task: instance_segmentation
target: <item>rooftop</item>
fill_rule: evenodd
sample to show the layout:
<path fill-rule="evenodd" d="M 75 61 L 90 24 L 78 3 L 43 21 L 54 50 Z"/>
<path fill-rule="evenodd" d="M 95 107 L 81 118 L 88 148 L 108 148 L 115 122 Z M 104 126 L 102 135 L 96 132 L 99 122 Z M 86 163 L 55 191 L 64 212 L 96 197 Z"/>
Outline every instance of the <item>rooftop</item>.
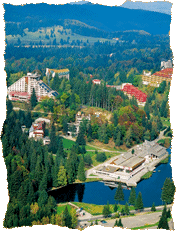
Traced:
<path fill-rule="evenodd" d="M 58 69 L 60 70 L 54 69 L 49 69 L 49 72 L 52 71 L 56 73 L 58 73 L 69 72 L 69 69 Z"/>
<path fill-rule="evenodd" d="M 173 68 L 168 68 L 164 69 L 153 74 L 154 76 L 158 76 L 162 77 L 171 78 L 171 77 L 173 73 Z"/>

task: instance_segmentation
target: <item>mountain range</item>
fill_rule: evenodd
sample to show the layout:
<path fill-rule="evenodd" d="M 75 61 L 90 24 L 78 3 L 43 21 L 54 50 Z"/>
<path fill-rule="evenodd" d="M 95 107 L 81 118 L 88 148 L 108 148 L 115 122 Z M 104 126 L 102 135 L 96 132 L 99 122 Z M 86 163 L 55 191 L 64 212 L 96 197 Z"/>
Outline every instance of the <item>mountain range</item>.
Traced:
<path fill-rule="evenodd" d="M 152 34 L 168 34 L 170 29 L 171 15 L 155 12 L 135 9 L 129 9 L 122 7 L 112 6 L 114 7 L 105 6 L 97 4 L 85 3 L 87 4 L 75 4 L 53 5 L 49 5 L 45 3 L 38 4 L 27 4 L 22 6 L 18 5 L 4 4 L 5 12 L 4 18 L 6 22 L 20 23 L 24 25 L 29 25 L 36 27 L 40 27 L 58 25 L 58 21 L 66 19 L 77 20 L 90 26 L 108 32 L 122 31 L 131 30 L 142 30 Z"/>

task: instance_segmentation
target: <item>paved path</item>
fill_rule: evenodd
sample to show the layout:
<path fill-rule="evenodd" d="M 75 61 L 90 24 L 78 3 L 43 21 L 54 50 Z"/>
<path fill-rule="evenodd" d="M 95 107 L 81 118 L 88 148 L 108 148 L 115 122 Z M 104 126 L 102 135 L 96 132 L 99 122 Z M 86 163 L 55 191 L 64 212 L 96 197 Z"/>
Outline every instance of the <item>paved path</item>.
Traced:
<path fill-rule="evenodd" d="M 123 228 L 128 228 L 128 229 L 136 227 L 140 227 L 149 224 L 147 225 L 152 224 L 150 225 L 154 224 L 159 221 L 160 217 L 162 213 L 163 212 L 159 212 L 155 211 L 157 212 L 147 213 L 148 212 L 137 213 L 136 216 L 126 217 L 121 218 L 122 224 L 123 224 Z M 98 225 L 100 225 L 106 227 L 114 227 L 114 226 L 116 219 L 106 219 L 106 222 L 108 223 L 102 224 L 101 221 L 98 221 Z M 173 220 L 172 218 L 169 222 L 169 226 L 170 230 L 174 230 L 174 225 Z M 90 224 L 90 222 L 83 222 L 82 220 L 81 224 L 87 224 L 88 227 Z M 153 226 L 146 229 L 157 229 L 157 226 Z M 118 218 L 117 220 L 119 220 Z"/>
<path fill-rule="evenodd" d="M 102 215 L 98 215 L 94 216 L 90 214 L 91 216 L 88 217 L 88 218 L 84 216 L 80 219 L 78 216 L 78 221 L 88 221 L 95 220 L 104 219 L 104 216 Z M 132 210 L 129 212 L 137 215 L 142 215 L 140 214 L 144 215 L 145 214 L 146 216 L 146 213 L 151 212 L 151 207 L 147 208 L 144 208 L 143 211 L 140 211 Z M 163 210 L 164 206 L 157 206 L 156 209 L 156 211 L 161 210 Z M 172 204 L 168 205 L 167 204 L 167 209 L 170 208 L 170 209 L 172 208 Z M 110 214 L 113 215 L 115 215 L 115 213 Z M 156 213 L 151 213 L 154 214 L 159 212 L 154 212 Z M 132 217 L 126 217 L 129 218 L 134 218 Z M 154 223 L 156 223 L 155 221 Z M 151 225 L 151 222 L 150 223 Z"/>

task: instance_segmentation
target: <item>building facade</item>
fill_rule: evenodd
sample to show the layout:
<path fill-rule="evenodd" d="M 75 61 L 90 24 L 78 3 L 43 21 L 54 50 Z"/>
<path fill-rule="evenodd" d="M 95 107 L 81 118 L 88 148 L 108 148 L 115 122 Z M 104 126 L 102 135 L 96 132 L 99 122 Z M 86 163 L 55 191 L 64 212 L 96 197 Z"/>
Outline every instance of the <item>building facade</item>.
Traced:
<path fill-rule="evenodd" d="M 59 78 L 65 78 L 69 80 L 69 69 L 62 69 L 56 70 L 58 69 L 52 69 L 46 68 L 46 76 L 49 78 L 50 75 L 54 78 L 56 74 L 57 74 Z"/>
<path fill-rule="evenodd" d="M 90 114 L 87 116 L 85 116 L 85 114 L 80 112 L 80 110 L 76 115 L 75 119 L 75 123 L 68 123 L 68 130 L 67 135 L 70 136 L 77 136 L 79 132 L 80 123 L 84 120 L 82 119 L 90 121 L 91 119 Z"/>
<path fill-rule="evenodd" d="M 137 88 L 135 87 L 131 84 L 123 84 L 122 87 L 122 91 L 126 94 L 127 94 L 129 98 L 132 98 L 134 96 L 136 98 L 138 105 L 144 106 L 146 102 L 147 96 L 146 94 L 141 91 Z"/>
<path fill-rule="evenodd" d="M 146 140 L 143 144 L 133 147 L 134 153 L 130 150 L 126 153 L 122 154 L 115 159 L 109 163 L 107 163 L 100 165 L 96 168 L 93 171 L 94 174 L 98 174 L 99 176 L 100 177 L 104 175 L 122 182 L 127 182 L 143 170 L 150 171 L 147 169 L 153 169 L 155 165 L 157 165 L 161 159 L 168 155 L 166 148 L 153 141 L 148 141 Z"/>
<path fill-rule="evenodd" d="M 144 70 L 142 77 L 143 84 L 147 85 L 156 86 L 154 87 L 159 87 L 160 83 L 164 81 L 167 81 L 165 82 L 170 83 L 172 78 L 173 70 L 173 68 L 164 68 L 166 69 L 162 69 L 162 70 L 157 72 L 153 74 L 151 74 L 151 72 L 146 73 Z"/>
<path fill-rule="evenodd" d="M 36 74 L 38 73 L 33 74 L 31 73 L 27 73 L 27 75 L 21 78 L 10 86 L 8 87 L 7 91 L 9 99 L 12 100 L 28 101 L 34 89 L 38 100 L 40 100 L 40 98 L 46 96 L 54 98 L 54 97 L 58 96 L 58 92 L 54 91 L 46 84 L 41 80 L 40 79 L 40 75 Z"/>

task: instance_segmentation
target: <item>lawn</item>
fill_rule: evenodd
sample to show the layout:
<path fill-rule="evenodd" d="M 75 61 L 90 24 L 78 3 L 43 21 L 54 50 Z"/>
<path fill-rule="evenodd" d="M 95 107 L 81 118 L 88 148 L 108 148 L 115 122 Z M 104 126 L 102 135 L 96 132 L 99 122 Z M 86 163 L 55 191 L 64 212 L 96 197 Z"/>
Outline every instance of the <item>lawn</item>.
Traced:
<path fill-rule="evenodd" d="M 147 179 L 151 177 L 153 172 L 151 171 L 148 172 L 141 177 L 141 179 Z"/>
<path fill-rule="evenodd" d="M 69 149 L 70 149 L 75 142 L 75 141 L 63 138 L 63 144 L 64 148 Z M 94 150 L 94 151 L 98 149 L 98 146 L 97 148 L 89 146 L 90 145 L 87 145 L 85 146 L 86 150 Z"/>
<path fill-rule="evenodd" d="M 61 215 L 61 214 L 65 209 L 67 205 L 67 207 L 69 212 L 70 212 L 72 207 L 69 205 L 64 204 L 60 204 L 58 205 L 57 206 L 57 214 Z"/>
<path fill-rule="evenodd" d="M 88 39 L 89 41 L 89 43 L 94 43 L 98 41 L 98 40 L 103 42 L 108 41 L 112 43 L 115 43 L 115 41 L 111 39 L 109 39 L 94 37 L 85 36 L 73 33 L 72 33 L 70 29 L 63 29 L 63 27 L 58 25 L 59 26 L 49 27 L 36 30 L 38 31 L 32 32 L 28 31 L 28 29 L 25 29 L 25 34 L 23 37 L 19 35 L 15 36 L 17 35 L 11 36 L 12 35 L 7 35 L 7 41 L 10 43 L 15 43 L 18 41 L 18 37 L 21 41 L 22 45 L 29 45 L 30 43 L 31 42 L 38 43 L 41 41 L 44 46 L 45 43 L 45 45 L 51 42 L 52 45 L 53 40 L 56 39 L 57 43 L 60 42 L 61 39 L 66 40 L 67 40 L 68 36 L 70 38 L 69 41 L 71 42 L 74 40 L 82 40 L 83 42 L 87 42 Z M 51 30 L 54 30 L 54 36 L 56 37 L 51 37 L 50 34 L 51 34 Z M 47 40 L 46 35 L 48 35 L 49 36 Z"/>
<path fill-rule="evenodd" d="M 104 205 L 88 204 L 89 203 L 77 202 L 73 202 L 73 204 L 78 205 L 76 206 L 81 207 L 86 211 L 93 215 L 101 215 L 103 210 Z M 114 205 L 112 204 L 108 205 L 110 206 L 110 210 L 113 214 L 114 210 L 112 209 L 114 209 Z M 126 206 L 124 205 L 118 205 L 118 211 L 122 211 L 120 210 Z M 130 211 L 131 210 L 134 210 L 134 206 L 129 206 Z"/>
<path fill-rule="evenodd" d="M 86 151 L 86 154 L 83 155 L 85 155 L 89 154 L 91 157 L 93 162 L 93 166 L 96 166 L 102 162 L 98 162 L 96 159 L 96 157 L 95 150 L 96 150 L 100 151 L 101 150 L 97 148 L 97 149 L 88 145 L 85 146 L 86 150 L 93 150 L 91 151 Z M 67 139 L 63 138 L 63 145 L 66 152 L 68 151 L 65 149 L 70 149 L 75 142 L 76 141 L 74 141 Z M 119 155 L 119 153 L 113 152 L 105 152 L 106 156 L 107 156 L 107 160 L 117 155 Z"/>
<path fill-rule="evenodd" d="M 163 126 L 167 126 L 167 127 L 171 126 L 170 122 L 170 118 L 167 118 L 161 117 L 161 120 L 163 124 Z"/>

